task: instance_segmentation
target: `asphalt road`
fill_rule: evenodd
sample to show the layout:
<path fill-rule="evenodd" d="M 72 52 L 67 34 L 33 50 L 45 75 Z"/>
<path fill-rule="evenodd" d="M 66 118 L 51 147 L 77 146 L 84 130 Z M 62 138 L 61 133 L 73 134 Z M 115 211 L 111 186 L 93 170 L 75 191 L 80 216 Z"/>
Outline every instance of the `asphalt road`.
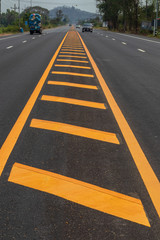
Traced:
<path fill-rule="evenodd" d="M 159 183 L 160 175 L 160 121 L 160 96 L 159 92 L 160 86 L 160 42 L 156 39 L 96 30 L 91 33 L 81 33 L 67 27 L 61 27 L 55 29 L 45 30 L 42 35 L 36 35 L 31 36 L 27 33 L 0 37 L 0 162 L 0 239 L 13 239 L 58 240 L 65 239 L 82 240 L 86 239 L 123 240 L 160 240 L 160 187 Z"/>

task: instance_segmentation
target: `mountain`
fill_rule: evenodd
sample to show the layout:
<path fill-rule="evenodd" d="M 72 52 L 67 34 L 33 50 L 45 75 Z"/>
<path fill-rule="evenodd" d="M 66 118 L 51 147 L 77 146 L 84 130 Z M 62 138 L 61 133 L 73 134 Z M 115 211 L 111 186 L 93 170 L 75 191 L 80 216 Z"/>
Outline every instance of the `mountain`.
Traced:
<path fill-rule="evenodd" d="M 58 10 L 62 10 L 64 16 L 67 16 L 71 24 L 72 23 L 76 23 L 80 20 L 85 20 L 89 19 L 93 18 L 92 19 L 97 17 L 97 14 L 85 11 L 79 10 L 81 9 L 77 9 L 74 7 L 68 7 L 64 6 L 62 7 L 57 7 L 51 10 L 50 11 L 49 15 L 51 19 L 54 18 L 56 18 L 56 13 Z"/>

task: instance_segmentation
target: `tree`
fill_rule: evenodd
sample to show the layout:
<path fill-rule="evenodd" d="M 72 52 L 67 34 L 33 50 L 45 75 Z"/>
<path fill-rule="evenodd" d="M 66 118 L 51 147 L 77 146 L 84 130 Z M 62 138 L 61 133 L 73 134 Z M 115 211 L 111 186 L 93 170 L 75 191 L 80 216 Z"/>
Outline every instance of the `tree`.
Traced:
<path fill-rule="evenodd" d="M 62 10 L 57 10 L 56 15 L 57 22 L 61 22 L 63 17 L 63 13 Z"/>

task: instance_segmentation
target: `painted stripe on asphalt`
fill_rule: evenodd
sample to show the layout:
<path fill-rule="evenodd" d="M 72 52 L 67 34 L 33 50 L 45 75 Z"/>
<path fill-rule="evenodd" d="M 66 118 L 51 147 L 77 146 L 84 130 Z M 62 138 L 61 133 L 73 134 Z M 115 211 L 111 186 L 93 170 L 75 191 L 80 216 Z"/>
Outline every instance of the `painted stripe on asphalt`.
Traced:
<path fill-rule="evenodd" d="M 70 51 L 66 52 L 61 51 L 60 54 L 65 54 L 63 53 L 68 54 L 74 54 L 83 55 L 87 55 L 85 53 L 73 52 Z"/>
<path fill-rule="evenodd" d="M 55 67 L 63 67 L 74 68 L 87 69 L 91 69 L 91 67 L 80 66 L 72 65 L 65 65 L 55 64 Z"/>
<path fill-rule="evenodd" d="M 152 40 L 140 38 L 138 37 L 128 35 L 119 33 L 115 33 L 117 34 L 128 37 L 133 38 L 140 40 L 141 40 L 154 43 L 160 44 L 160 42 Z"/>
<path fill-rule="evenodd" d="M 87 85 L 74 83 L 66 82 L 52 81 L 48 81 L 48 84 L 53 85 L 67 86 L 72 87 L 80 88 L 89 89 L 97 90 L 99 89 L 95 86 L 91 85 Z"/>
<path fill-rule="evenodd" d="M 79 56 L 67 55 L 60 55 L 57 57 L 66 57 L 77 58 L 81 58 L 86 59 L 88 57 Z"/>
<path fill-rule="evenodd" d="M 71 51 L 76 52 L 84 52 L 84 50 L 79 50 L 75 49 L 77 50 L 73 49 L 67 49 L 69 48 L 65 49 L 61 48 L 63 49 L 60 50 L 64 52 L 65 51 L 69 51 L 73 52 Z"/>
<path fill-rule="evenodd" d="M 30 126 L 31 127 L 33 128 L 44 129 L 46 130 L 59 132 L 76 136 L 92 139 L 96 140 L 110 143 L 115 144 L 120 144 L 116 134 L 92 129 L 87 128 L 73 125 L 57 122 L 48 121 L 44 120 L 36 119 L 32 119 Z"/>
<path fill-rule="evenodd" d="M 64 59 L 58 59 L 55 61 L 60 61 L 63 62 L 64 61 L 69 62 L 67 61 L 72 62 L 76 62 L 79 63 L 77 62 L 82 63 L 90 63 L 87 61 L 82 61 L 78 60 Z"/>
<path fill-rule="evenodd" d="M 8 46 L 10 47 L 6 47 L 6 49 L 10 49 L 14 47 L 12 46 Z"/>
<path fill-rule="evenodd" d="M 77 33 L 80 39 L 81 40 L 87 55 L 92 65 L 100 84 L 107 100 L 109 104 L 117 122 L 120 128 L 128 147 L 135 163 L 143 181 L 150 196 L 157 212 L 160 218 L 160 183 L 152 168 L 147 159 L 139 144 L 123 114 L 115 100 L 110 90 L 107 85 L 98 68 L 90 53 L 80 35 Z"/>
<path fill-rule="evenodd" d="M 149 227 L 150 225 L 147 218 L 142 204 L 140 200 L 129 196 L 106 189 L 87 183 L 71 178 L 58 174 L 16 163 L 15 163 L 11 171 L 8 181 L 17 184 L 34 189 L 58 196 L 65 199 L 99 211 L 127 220 Z"/>
<path fill-rule="evenodd" d="M 56 71 L 52 71 L 52 74 L 65 75 L 79 76 L 84 77 L 89 77 L 93 78 L 94 76 L 95 75 L 85 74 L 78 73 L 68 72 L 64 72 Z"/>
<path fill-rule="evenodd" d="M 144 53 L 145 52 L 147 51 L 140 49 L 136 49 L 139 51 Z"/>
<path fill-rule="evenodd" d="M 15 145 L 24 126 L 33 107 L 45 82 L 52 67 L 62 46 L 64 41 L 68 34 L 68 32 L 63 39 L 57 50 L 51 60 L 47 68 L 46 69 L 37 85 L 28 101 L 18 118 L 16 122 L 8 135 L 0 150 L 0 177 L 2 173 L 2 172 L 11 153 Z"/>
<path fill-rule="evenodd" d="M 70 104 L 77 105 L 81 106 L 94 108 L 101 109 L 106 109 L 105 105 L 103 103 L 99 103 L 95 102 L 87 101 L 76 99 L 61 97 L 53 96 L 43 95 L 41 98 L 41 100 L 46 101 L 56 102 Z"/>

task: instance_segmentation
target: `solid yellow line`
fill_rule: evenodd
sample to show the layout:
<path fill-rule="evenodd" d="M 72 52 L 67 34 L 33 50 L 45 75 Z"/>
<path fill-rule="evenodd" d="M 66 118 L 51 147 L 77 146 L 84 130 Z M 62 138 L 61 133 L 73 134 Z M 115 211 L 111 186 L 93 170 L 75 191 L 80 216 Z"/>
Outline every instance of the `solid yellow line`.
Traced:
<path fill-rule="evenodd" d="M 66 55 L 60 55 L 57 57 L 68 57 L 77 58 L 81 58 L 86 59 L 87 57 L 78 56 Z"/>
<path fill-rule="evenodd" d="M 15 145 L 22 130 L 31 111 L 35 103 L 47 77 L 54 63 L 64 41 L 67 36 L 68 33 L 67 33 L 61 43 L 54 55 L 45 71 L 42 76 L 40 80 L 32 94 L 28 101 L 17 120 L 13 127 L 2 146 L 0 150 L 0 175 L 1 175 L 7 161 Z"/>
<path fill-rule="evenodd" d="M 73 62 L 86 63 L 90 63 L 87 61 L 82 61 L 78 60 L 64 59 L 57 59 L 57 61 L 62 61 L 60 62 L 64 61 L 69 62 L 67 61 Z"/>
<path fill-rule="evenodd" d="M 74 65 L 65 65 L 55 64 L 55 67 L 67 67 L 74 68 L 87 69 L 91 69 L 91 67 L 78 66 Z"/>
<path fill-rule="evenodd" d="M 66 75 L 78 76 L 85 77 L 89 77 L 93 78 L 94 76 L 95 75 L 85 74 L 77 73 L 67 72 L 53 71 L 52 70 L 52 74 Z"/>
<path fill-rule="evenodd" d="M 145 213 L 143 206 L 140 200 L 132 197 L 109 190 L 90 184 L 71 178 L 58 174 L 35 168 L 16 163 L 15 163 L 11 171 L 8 181 L 17 184 L 51 194 L 90 208 L 133 222 L 149 227 L 150 225 Z"/>
<path fill-rule="evenodd" d="M 69 104 L 77 105 L 81 106 L 94 108 L 101 109 L 106 109 L 105 105 L 102 103 L 100 103 L 88 101 L 81 100 L 68 98 L 62 97 L 53 96 L 43 95 L 41 98 L 41 100 L 46 101 L 57 102 Z"/>
<path fill-rule="evenodd" d="M 79 84 L 67 82 L 52 81 L 48 81 L 48 84 L 53 85 L 67 86 L 81 88 L 89 89 L 98 90 L 98 88 L 96 86 L 90 85 Z"/>
<path fill-rule="evenodd" d="M 31 122 L 30 127 L 42 129 L 46 129 L 47 130 L 60 132 L 77 136 L 93 139 L 105 142 L 107 142 L 115 144 L 120 144 L 116 134 L 92 129 L 76 126 L 73 125 L 56 122 L 41 120 L 37 119 L 33 119 Z"/>
<path fill-rule="evenodd" d="M 70 51 L 66 52 L 61 51 L 60 53 L 62 54 L 66 53 L 67 54 L 73 54 L 86 55 L 85 53 L 73 52 Z"/>
<path fill-rule="evenodd" d="M 160 218 L 160 183 L 151 166 L 148 161 L 139 144 L 128 123 L 123 115 L 110 90 L 107 85 L 98 68 L 81 37 L 78 32 L 79 37 L 81 40 L 83 45 L 92 65 L 100 84 L 108 102 L 111 108 L 117 122 L 120 128 L 125 140 L 127 144 L 134 161 L 141 176 L 148 192 L 151 198 L 157 212 Z"/>

